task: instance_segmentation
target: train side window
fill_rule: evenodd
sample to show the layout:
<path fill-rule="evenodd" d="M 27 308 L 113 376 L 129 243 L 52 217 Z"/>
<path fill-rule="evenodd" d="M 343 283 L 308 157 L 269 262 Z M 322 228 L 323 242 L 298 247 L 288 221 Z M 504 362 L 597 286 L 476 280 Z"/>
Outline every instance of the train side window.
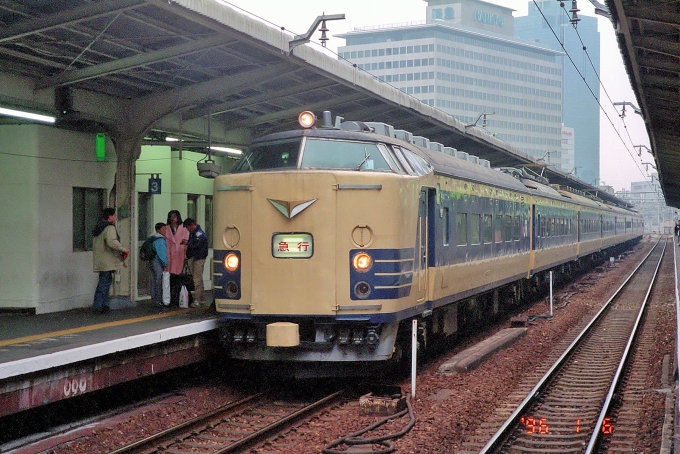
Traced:
<path fill-rule="evenodd" d="M 502 215 L 496 215 L 494 219 L 494 242 L 497 243 L 501 243 L 502 241 Z"/>
<path fill-rule="evenodd" d="M 450 216 L 448 207 L 442 208 L 443 226 L 443 246 L 450 246 Z"/>
<path fill-rule="evenodd" d="M 503 240 L 507 242 L 512 240 L 512 216 L 510 215 L 505 215 L 503 219 Z"/>
<path fill-rule="evenodd" d="M 515 216 L 513 220 L 513 240 L 517 242 L 520 238 L 520 218 L 519 216 Z"/>
<path fill-rule="evenodd" d="M 459 246 L 467 245 L 467 213 L 456 213 L 456 244 Z"/>
<path fill-rule="evenodd" d="M 480 244 L 481 215 L 477 214 L 470 214 L 470 240 L 471 244 Z"/>
<path fill-rule="evenodd" d="M 483 218 L 483 242 L 488 244 L 493 242 L 493 231 L 492 216 L 486 213 Z"/>

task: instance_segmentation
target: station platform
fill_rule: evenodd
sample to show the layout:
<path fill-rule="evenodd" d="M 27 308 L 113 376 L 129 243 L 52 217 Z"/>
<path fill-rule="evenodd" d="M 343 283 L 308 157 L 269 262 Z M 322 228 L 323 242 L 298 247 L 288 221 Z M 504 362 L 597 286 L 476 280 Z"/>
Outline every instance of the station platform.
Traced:
<path fill-rule="evenodd" d="M 214 355 L 216 340 L 216 314 L 210 306 L 186 309 L 157 307 L 149 301 L 139 301 L 131 306 L 109 311 L 104 314 L 95 313 L 89 308 L 39 315 L 15 313 L 0 313 L 0 417 L 5 416 L 53 402 L 205 360 Z"/>

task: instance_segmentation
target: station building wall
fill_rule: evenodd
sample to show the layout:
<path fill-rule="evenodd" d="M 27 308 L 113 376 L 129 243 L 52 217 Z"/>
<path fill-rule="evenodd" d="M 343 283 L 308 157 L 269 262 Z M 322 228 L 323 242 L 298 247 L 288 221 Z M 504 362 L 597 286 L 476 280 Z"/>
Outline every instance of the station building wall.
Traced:
<path fill-rule="evenodd" d="M 24 310 L 36 313 L 56 312 L 91 306 L 98 275 L 92 271 L 92 251 L 74 251 L 73 240 L 73 188 L 103 188 L 106 192 L 106 206 L 115 183 L 116 159 L 114 145 L 108 140 L 106 161 L 96 161 L 94 134 L 69 131 L 47 125 L 0 125 L 0 256 L 3 261 L 0 272 L 0 310 Z M 162 182 L 162 194 L 150 196 L 152 214 L 147 216 L 154 222 L 164 222 L 170 209 L 178 209 L 186 218 L 188 193 L 202 201 L 212 195 L 214 181 L 197 176 L 196 161 L 205 158 L 203 154 L 184 152 L 180 161 L 178 152 L 171 152 L 169 147 L 144 147 L 137 163 L 136 193 L 147 193 L 149 173 L 161 174 Z M 134 234 L 132 250 L 137 249 L 143 239 Z M 133 290 L 132 301 L 145 297 L 145 293 Z M 210 266 L 206 265 L 205 282 L 210 289 Z M 205 212 L 197 209 L 197 219 L 203 226 Z M 137 275 L 140 265 L 131 261 L 133 275 Z M 133 213 L 133 229 L 137 231 L 137 213 Z M 143 282 L 136 287 L 145 287 Z"/>

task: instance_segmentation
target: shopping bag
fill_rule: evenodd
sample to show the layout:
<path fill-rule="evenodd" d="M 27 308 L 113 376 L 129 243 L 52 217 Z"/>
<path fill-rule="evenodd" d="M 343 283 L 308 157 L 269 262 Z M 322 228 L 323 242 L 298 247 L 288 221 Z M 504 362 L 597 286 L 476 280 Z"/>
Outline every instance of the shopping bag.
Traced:
<path fill-rule="evenodd" d="M 185 263 L 181 274 L 178 275 L 178 277 L 180 284 L 186 287 L 189 292 L 194 290 L 193 276 L 189 267 L 187 263 Z"/>
<path fill-rule="evenodd" d="M 170 281 L 170 273 L 167 271 L 162 271 L 162 303 L 166 306 L 170 305 L 171 298 Z"/>
<path fill-rule="evenodd" d="M 189 306 L 189 291 L 188 291 L 186 286 L 182 285 L 180 292 L 179 301 L 179 307 L 182 308 L 188 308 Z"/>

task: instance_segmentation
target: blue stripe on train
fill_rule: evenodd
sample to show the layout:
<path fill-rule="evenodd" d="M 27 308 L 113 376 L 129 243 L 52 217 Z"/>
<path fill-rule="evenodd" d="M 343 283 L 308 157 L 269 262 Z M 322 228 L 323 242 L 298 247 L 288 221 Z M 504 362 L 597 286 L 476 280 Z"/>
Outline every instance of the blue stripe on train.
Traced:
<path fill-rule="evenodd" d="M 351 300 L 395 299 L 408 296 L 410 294 L 413 277 L 414 248 L 406 248 L 402 249 L 353 249 L 349 251 L 350 286 L 349 290 Z M 359 252 L 365 252 L 371 255 L 373 262 L 371 269 L 364 273 L 356 272 L 352 265 L 353 256 Z M 355 293 L 354 289 L 360 282 L 365 282 L 370 285 L 371 291 L 367 298 L 359 298 Z"/>

